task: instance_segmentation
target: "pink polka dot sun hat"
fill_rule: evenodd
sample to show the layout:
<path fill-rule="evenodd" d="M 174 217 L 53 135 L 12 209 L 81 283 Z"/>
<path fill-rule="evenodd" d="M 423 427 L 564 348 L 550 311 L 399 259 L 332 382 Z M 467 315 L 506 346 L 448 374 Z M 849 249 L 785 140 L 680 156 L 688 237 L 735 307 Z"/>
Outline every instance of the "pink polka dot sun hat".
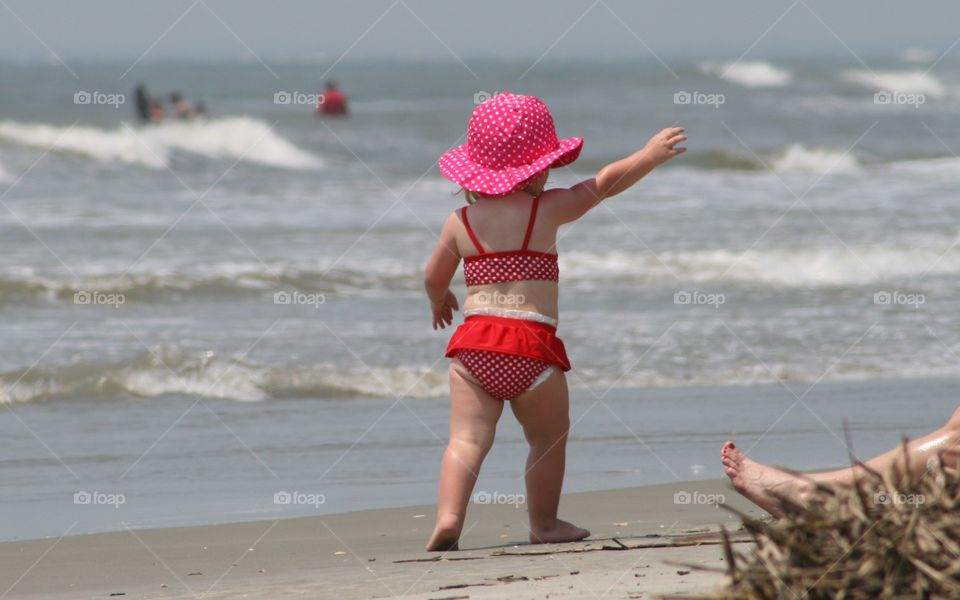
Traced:
<path fill-rule="evenodd" d="M 528 180 L 547 169 L 567 165 L 576 160 L 582 149 L 583 139 L 576 137 L 558 140 L 553 119 L 546 105 L 535 97 L 503 92 L 477 106 L 470 119 L 467 132 L 467 143 L 451 150 L 439 158 L 438 165 L 444 176 L 469 191 L 493 197 L 505 196 L 519 189 Z"/>

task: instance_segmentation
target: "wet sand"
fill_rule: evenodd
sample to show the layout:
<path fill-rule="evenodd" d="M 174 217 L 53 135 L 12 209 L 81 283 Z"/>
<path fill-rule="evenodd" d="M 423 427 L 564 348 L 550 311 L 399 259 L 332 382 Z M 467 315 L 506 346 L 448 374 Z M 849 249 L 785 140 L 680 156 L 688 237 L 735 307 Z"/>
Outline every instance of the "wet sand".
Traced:
<path fill-rule="evenodd" d="M 757 515 L 762 514 L 737 495 L 726 481 L 705 480 L 565 495 L 560 515 L 594 532 L 589 541 L 541 547 L 527 544 L 526 515 L 523 505 L 471 505 L 460 551 L 441 555 L 422 551 L 433 524 L 433 507 L 426 506 L 355 512 L 324 516 L 191 527 L 118 532 L 49 539 L 0 543 L 0 591 L 7 598 L 238 598 L 261 599 L 289 597 L 358 599 L 398 597 L 424 599 L 485 598 L 644 598 L 709 591 L 721 578 L 718 573 L 702 572 L 675 563 L 685 563 L 723 569 L 722 551 L 714 534 L 721 524 L 735 530 L 739 522 L 731 513 L 706 503 L 714 499 Z"/>

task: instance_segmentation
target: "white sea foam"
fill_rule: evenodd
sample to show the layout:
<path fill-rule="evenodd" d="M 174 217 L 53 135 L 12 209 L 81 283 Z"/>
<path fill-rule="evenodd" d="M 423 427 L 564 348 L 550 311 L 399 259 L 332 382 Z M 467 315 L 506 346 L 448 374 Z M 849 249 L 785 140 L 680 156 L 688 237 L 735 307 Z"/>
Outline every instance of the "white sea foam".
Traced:
<path fill-rule="evenodd" d="M 960 158 L 954 157 L 942 157 L 940 158 L 918 159 L 898 161 L 888 164 L 887 168 L 892 172 L 898 173 L 919 175 L 941 179 L 954 179 L 960 175 Z"/>
<path fill-rule="evenodd" d="M 866 284 L 922 276 L 929 270 L 931 274 L 960 274 L 960 249 L 904 247 L 844 247 L 839 244 L 818 248 L 762 250 L 752 249 L 745 252 L 723 249 L 636 255 L 619 251 L 601 254 L 570 252 L 561 254 L 561 270 L 566 281 L 593 279 L 635 279 L 639 281 L 676 281 L 709 282 L 728 281 L 787 287 L 837 287 Z"/>
<path fill-rule="evenodd" d="M 740 61 L 719 63 L 708 62 L 701 64 L 701 71 L 747 87 L 779 87 L 788 84 L 792 78 L 790 72 L 765 61 Z"/>
<path fill-rule="evenodd" d="M 266 122 L 246 117 L 231 117 L 201 122 L 171 122 L 153 126 L 137 127 L 122 126 L 111 130 L 87 126 L 68 127 L 7 121 L 0 122 L 0 141 L 7 141 L 57 151 L 77 154 L 104 162 L 134 164 L 151 168 L 161 168 L 168 166 L 172 152 L 181 151 L 216 159 L 238 160 L 282 168 L 305 169 L 320 167 L 323 163 L 321 159 L 299 148 L 279 135 Z"/>
<path fill-rule="evenodd" d="M 636 368 L 625 375 L 621 373 L 597 376 L 584 376 L 581 381 L 571 381 L 570 388 L 605 389 L 610 386 L 625 388 L 643 388 L 732 385 L 747 386 L 789 382 L 846 381 L 866 381 L 886 377 L 891 378 L 920 379 L 936 377 L 956 377 L 958 373 L 957 363 L 949 364 L 939 358 L 924 354 L 906 357 L 869 357 L 858 362 L 847 359 L 849 363 L 830 367 L 819 361 L 799 361 L 795 359 L 779 361 L 767 361 L 757 365 L 753 356 L 754 364 L 743 364 L 716 366 L 712 368 L 701 368 L 693 372 L 677 369 L 646 369 Z"/>
<path fill-rule="evenodd" d="M 153 264 L 130 273 L 94 264 L 79 268 L 78 276 L 64 277 L 40 272 L 29 266 L 17 265 L 0 270 L 0 302 L 17 302 L 29 297 L 41 298 L 51 302 L 73 302 L 75 294 L 96 289 L 103 293 L 122 294 L 128 302 L 162 302 L 187 296 L 236 298 L 240 296 L 270 298 L 273 293 L 291 287 L 323 294 L 375 294 L 380 292 L 394 294 L 399 290 L 413 291 L 418 289 L 418 271 L 405 261 L 385 259 L 377 260 L 364 259 L 362 264 L 352 263 L 347 258 L 335 265 L 330 257 L 330 265 L 264 264 L 256 261 L 244 262 L 220 262 L 188 266 L 169 264 Z"/>
<path fill-rule="evenodd" d="M 907 48 L 898 56 L 902 62 L 915 63 L 930 63 L 935 61 L 938 57 L 938 53 L 932 50 L 920 48 Z"/>
<path fill-rule="evenodd" d="M 932 97 L 942 97 L 946 95 L 947 91 L 944 85 L 933 75 L 925 71 L 915 70 L 881 71 L 848 70 L 840 73 L 840 79 L 844 82 L 874 91 L 881 91 L 905 93 L 922 94 Z"/>
<path fill-rule="evenodd" d="M 821 174 L 828 173 L 855 173 L 860 171 L 860 165 L 853 153 L 821 148 L 807 148 L 798 144 L 793 144 L 781 153 L 777 154 L 769 163 L 772 169 L 779 172 L 792 173 L 796 172 Z"/>
<path fill-rule="evenodd" d="M 436 397 L 445 393 L 447 379 L 443 371 L 429 371 L 424 367 L 400 367 L 350 370 L 331 365 L 277 368 L 259 365 L 209 352 L 191 355 L 173 347 L 156 347 L 131 359 L 115 363 L 84 363 L 37 368 L 0 374 L 0 403 L 26 403 L 46 400 L 79 397 L 104 398 L 127 397 L 153 398 L 169 395 L 182 395 L 243 401 L 261 401 L 273 398 L 316 398 L 373 397 L 392 398 L 402 390 L 407 397 Z"/>
<path fill-rule="evenodd" d="M 448 394 L 448 378 L 442 369 L 421 366 L 351 370 L 342 366 L 284 367 L 259 365 L 209 352 L 189 355 L 173 347 L 154 347 L 138 356 L 114 363 L 84 362 L 11 371 L 0 374 L 0 404 L 23 404 L 80 398 L 110 400 L 120 398 L 160 400 L 168 396 L 184 396 L 245 402 L 261 402 L 285 398 L 332 399 L 394 398 L 401 390 L 406 398 L 437 398 Z M 753 384 L 775 381 L 811 381 L 823 374 L 823 367 L 817 364 L 793 361 L 788 364 L 772 362 L 762 366 L 751 360 L 744 364 L 700 365 L 694 370 L 673 364 L 659 365 L 655 368 L 636 368 L 625 376 L 621 371 L 587 370 L 571 386 L 669 387 L 678 385 Z M 876 367 L 867 362 L 831 372 L 831 379 L 863 378 L 877 373 Z M 918 365 L 889 364 L 891 370 L 913 372 Z M 943 373 L 943 366 L 931 367 L 930 374 Z"/>
<path fill-rule="evenodd" d="M 916 278 L 927 275 L 960 275 L 960 246 L 954 247 L 955 237 L 945 236 L 937 240 L 925 239 L 899 245 L 866 246 L 831 244 L 800 248 L 780 247 L 769 249 L 706 249 L 635 254 L 622 251 L 595 253 L 572 250 L 559 254 L 563 280 L 575 286 L 611 282 L 618 286 L 647 282 L 734 282 L 776 287 L 845 287 Z M 43 298 L 47 301 L 72 303 L 77 292 L 94 289 L 106 293 L 123 294 L 127 303 L 180 301 L 184 297 L 259 297 L 270 303 L 279 278 L 294 288 L 332 295 L 416 293 L 418 277 L 402 260 L 391 264 L 384 263 L 370 272 L 360 269 L 338 268 L 331 271 L 290 266 L 264 267 L 258 264 L 215 264 L 190 272 L 161 268 L 134 274 L 85 274 L 79 279 L 41 275 L 28 268 L 9 269 L 0 273 L 0 302 L 22 302 L 25 297 Z"/>

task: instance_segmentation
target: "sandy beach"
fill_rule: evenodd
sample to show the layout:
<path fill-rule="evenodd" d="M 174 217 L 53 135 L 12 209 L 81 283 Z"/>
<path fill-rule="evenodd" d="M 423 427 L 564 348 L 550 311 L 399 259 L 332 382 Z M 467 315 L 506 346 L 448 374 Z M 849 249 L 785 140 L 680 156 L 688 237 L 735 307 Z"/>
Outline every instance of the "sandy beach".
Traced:
<path fill-rule="evenodd" d="M 757 553 L 764 598 L 815 595 L 806 578 L 862 576 L 871 598 L 893 588 L 874 574 L 910 571 L 932 554 L 922 577 L 960 572 L 937 545 L 918 542 L 896 569 L 883 553 L 920 526 L 882 518 L 869 551 L 855 556 L 836 523 L 849 523 L 853 541 L 869 515 L 848 519 L 830 504 L 816 528 L 837 538 L 835 547 L 798 529 L 790 547 L 818 555 L 807 563 L 739 530 L 741 515 L 768 516 L 734 491 L 726 475 L 781 518 L 771 530 L 793 525 L 758 487 L 785 487 L 732 451 L 729 441 L 754 462 L 803 472 L 837 469 L 887 453 L 906 437 L 931 454 L 960 436 L 960 327 L 960 128 L 959 2 L 875 7 L 875 2 L 671 3 L 487 0 L 464 7 L 422 0 L 267 3 L 246 0 L 144 3 L 0 0 L 0 406 L 0 599 L 209 598 L 237 599 L 695 598 L 712 590 L 727 572 L 721 528 L 745 551 L 755 541 L 784 571 Z M 550 364 L 572 367 L 508 409 L 467 390 L 446 355 L 459 359 L 492 397 L 515 398 Z M 563 477 L 559 517 L 593 532 L 582 543 L 529 545 L 527 496 L 537 532 L 555 541 L 584 535 L 553 518 Z M 503 316 L 465 337 L 454 333 L 467 316 Z M 470 485 L 472 492 L 458 552 L 426 553 L 452 544 Z M 899 510 L 900 489 L 876 486 L 874 501 Z M 950 541 L 960 525 L 930 518 Z M 916 578 L 898 589 L 925 590 Z"/>
<path fill-rule="evenodd" d="M 708 592 L 719 579 L 717 573 L 698 572 L 678 563 L 723 568 L 722 552 L 714 536 L 702 534 L 717 531 L 721 524 L 735 530 L 739 521 L 729 512 L 703 502 L 711 497 L 725 501 L 732 507 L 758 514 L 723 481 L 711 480 L 566 495 L 561 504 L 562 515 L 591 529 L 593 536 L 584 543 L 549 546 L 526 545 L 525 508 L 508 505 L 472 505 L 461 551 L 438 555 L 421 550 L 432 525 L 432 507 L 420 506 L 258 522 L 106 533 L 0 544 L 0 587 L 6 598 L 275 598 L 299 596 L 310 598 L 549 598 L 568 597 L 640 598 Z"/>
<path fill-rule="evenodd" d="M 334 509 L 309 516 L 294 511 L 273 519 L 276 513 L 230 512 L 227 508 L 263 496 L 273 508 L 307 510 L 313 507 L 273 504 L 273 493 L 307 481 L 261 482 L 246 475 L 247 496 L 204 492 L 202 479 L 178 487 L 173 479 L 140 478 L 117 488 L 127 494 L 127 504 L 118 508 L 78 505 L 70 501 L 78 483 L 62 476 L 58 487 L 49 485 L 31 501 L 10 495 L 7 512 L 20 517 L 3 524 L 11 534 L 57 529 L 57 535 L 0 542 L 0 598 L 17 598 L 358 598 L 646 598 L 706 593 L 721 580 L 718 572 L 701 572 L 681 565 L 724 568 L 717 532 L 722 525 L 735 532 L 739 519 L 712 504 L 717 501 L 757 517 L 764 514 L 737 494 L 725 479 L 711 478 L 627 487 L 616 485 L 630 475 L 640 480 L 663 468 L 682 475 L 694 461 L 703 461 L 707 478 L 718 461 L 711 460 L 724 438 L 752 442 L 757 459 L 804 469 L 842 466 L 844 447 L 806 413 L 784 415 L 774 437 L 761 434 L 785 407 L 773 386 L 725 387 L 613 393 L 608 401 L 615 411 L 642 425 L 651 453 L 637 452 L 634 439 L 609 440 L 611 421 L 581 419 L 570 462 L 568 488 L 607 480 L 612 490 L 565 493 L 560 515 L 593 531 L 587 542 L 548 547 L 527 545 L 525 505 L 509 503 L 509 495 L 494 490 L 519 491 L 514 453 L 523 450 L 512 419 L 504 419 L 502 435 L 476 492 L 505 496 L 503 503 L 471 504 L 460 551 L 440 556 L 422 550 L 433 526 L 434 506 L 428 504 L 347 512 L 332 502 L 345 494 L 332 485 L 298 488 L 325 490 Z M 811 409 L 842 434 L 844 417 L 868 397 L 876 411 L 850 424 L 855 449 L 866 457 L 893 445 L 904 432 L 916 438 L 951 413 L 956 380 L 824 383 L 805 398 Z M 413 453 L 385 443 L 383 452 L 369 455 L 370 469 L 435 461 L 439 450 L 431 443 Z M 162 499 L 186 521 L 208 517 L 213 523 L 174 527 L 134 524 L 133 519 L 154 509 Z M 324 423 L 323 404 L 285 403 L 292 415 L 283 422 Z M 403 504 L 402 487 L 381 476 L 377 488 L 381 501 Z M 434 494 L 435 481 L 420 481 L 421 497 Z M 737 414 L 739 431 L 720 431 Z M 241 455 L 223 468 L 226 474 L 232 463 L 251 471 Z M 33 411 L 20 411 L 34 422 L 49 428 Z M 257 423 L 230 412 L 230 423 Z M 91 523 L 112 531 L 85 534 Z M 166 482 L 172 487 L 157 499 L 155 490 Z M 250 412 L 256 404 L 226 403 Z M 357 402 L 356 406 L 375 412 L 377 404 Z M 65 455 L 70 464 L 84 464 L 81 457 Z M 31 516 L 49 505 L 43 521 Z M 409 425 L 400 419 L 384 431 Z M 601 457 L 607 462 L 603 470 L 594 469 Z M 430 418 L 439 428 L 442 413 Z M 256 440 L 238 426 L 238 435 Z M 394 477 L 413 477 L 400 470 Z"/>

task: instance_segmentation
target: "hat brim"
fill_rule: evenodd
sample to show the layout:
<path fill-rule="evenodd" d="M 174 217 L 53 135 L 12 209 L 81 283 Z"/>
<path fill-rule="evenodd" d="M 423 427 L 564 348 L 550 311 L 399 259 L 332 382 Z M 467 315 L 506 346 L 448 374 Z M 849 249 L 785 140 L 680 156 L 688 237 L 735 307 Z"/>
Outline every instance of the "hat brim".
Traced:
<path fill-rule="evenodd" d="M 445 177 L 469 191 L 493 197 L 502 196 L 512 193 L 518 185 L 545 169 L 568 165 L 577 159 L 582 149 L 583 139 L 578 137 L 571 137 L 559 141 L 557 149 L 542 156 L 533 162 L 516 167 L 510 167 L 498 170 L 485 167 L 474 162 L 469 157 L 467 143 L 447 152 L 438 161 L 440 170 Z"/>

